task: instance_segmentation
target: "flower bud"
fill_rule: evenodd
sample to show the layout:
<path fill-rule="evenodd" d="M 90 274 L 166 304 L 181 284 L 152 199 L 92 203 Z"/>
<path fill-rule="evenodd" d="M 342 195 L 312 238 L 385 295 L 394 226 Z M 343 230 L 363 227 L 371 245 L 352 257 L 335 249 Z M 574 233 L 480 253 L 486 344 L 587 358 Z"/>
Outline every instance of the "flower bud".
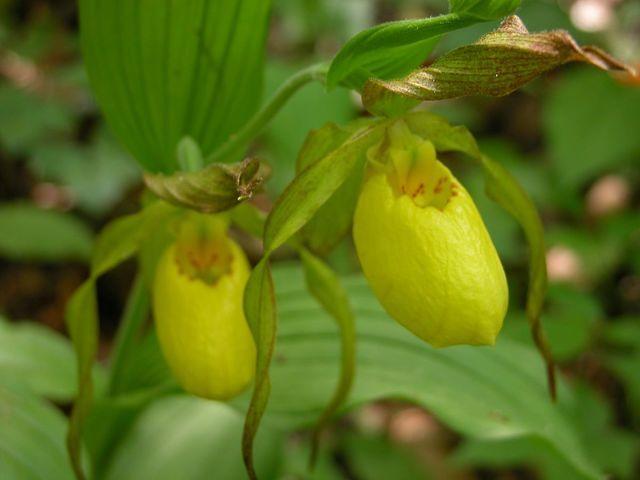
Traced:
<path fill-rule="evenodd" d="M 390 316 L 419 337 L 436 347 L 460 344 L 482 345 L 493 344 L 501 328 L 508 304 L 508 289 L 503 268 L 492 241 L 472 200 L 462 185 L 437 158 L 433 144 L 411 133 L 404 122 L 399 121 L 390 128 L 383 142 L 368 151 L 369 169 L 359 198 L 354 220 L 354 240 L 363 271 L 377 297 Z"/>
<path fill-rule="evenodd" d="M 166 249 L 157 266 L 153 288 L 153 300 L 157 333 L 163 353 L 176 378 L 186 391 L 199 396 L 216 400 L 227 400 L 235 396 L 248 386 L 254 376 L 256 351 L 255 344 L 243 311 L 243 292 L 250 273 L 250 267 L 242 250 L 226 235 L 226 224 L 217 217 L 192 214 L 182 223 L 176 242 Z"/>

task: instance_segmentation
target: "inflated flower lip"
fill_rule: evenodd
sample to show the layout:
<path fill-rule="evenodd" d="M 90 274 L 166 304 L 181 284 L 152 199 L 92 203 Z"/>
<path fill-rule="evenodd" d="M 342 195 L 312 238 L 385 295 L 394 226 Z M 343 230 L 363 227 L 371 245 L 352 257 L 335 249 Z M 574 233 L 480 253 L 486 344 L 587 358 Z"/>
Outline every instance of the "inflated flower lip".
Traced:
<path fill-rule="evenodd" d="M 157 333 L 163 353 L 175 377 L 187 392 L 210 399 L 223 401 L 231 399 L 243 391 L 252 381 L 255 371 L 256 347 L 243 312 L 243 292 L 250 273 L 250 266 L 240 247 L 227 236 L 225 223 L 215 217 L 192 214 L 183 223 L 177 240 L 163 254 L 157 266 L 153 288 L 153 303 Z"/>
<path fill-rule="evenodd" d="M 354 240 L 363 271 L 381 304 L 393 318 L 416 335 L 436 347 L 462 344 L 493 345 L 502 325 L 508 303 L 508 290 L 504 271 L 492 241 L 470 196 L 461 184 L 437 158 L 433 144 L 411 133 L 404 122 L 399 121 L 389 128 L 387 136 L 383 142 L 370 150 L 368 172 L 359 199 L 354 219 Z"/>

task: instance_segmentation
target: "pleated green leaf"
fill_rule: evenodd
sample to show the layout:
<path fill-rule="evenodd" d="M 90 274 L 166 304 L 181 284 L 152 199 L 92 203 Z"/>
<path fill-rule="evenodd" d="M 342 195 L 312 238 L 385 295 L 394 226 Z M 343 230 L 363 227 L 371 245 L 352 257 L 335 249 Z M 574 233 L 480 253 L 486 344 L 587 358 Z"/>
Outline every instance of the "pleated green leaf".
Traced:
<path fill-rule="evenodd" d="M 176 146 L 183 137 L 190 136 L 200 145 L 205 156 L 237 130 L 257 107 L 260 99 L 264 45 L 270 0 L 80 0 L 80 20 L 84 60 L 94 92 L 109 124 L 119 139 L 147 171 L 169 173 L 177 169 Z"/>
<path fill-rule="evenodd" d="M 559 381 L 558 404 L 550 402 L 546 388 L 545 367 L 533 348 L 502 335 L 495 347 L 458 346 L 445 349 L 434 349 L 402 328 L 385 313 L 361 275 L 339 278 L 356 317 L 357 333 L 356 377 L 350 395 L 337 413 L 343 413 L 370 402 L 388 399 L 397 399 L 414 403 L 427 409 L 442 422 L 468 438 L 489 439 L 535 438 L 564 458 L 578 478 L 602 479 L 604 475 L 583 443 L 584 434 L 598 434 L 592 431 L 585 433 L 571 408 L 579 398 L 567 382 Z M 341 371 L 341 335 L 338 325 L 305 287 L 304 274 L 299 264 L 276 266 L 272 271 L 279 317 L 277 344 L 270 372 L 271 397 L 264 418 L 265 427 L 276 427 L 290 431 L 314 426 L 330 400 Z M 154 447 L 142 442 L 137 445 L 138 455 L 125 455 L 132 472 L 155 471 L 147 457 L 154 454 Z M 198 454 L 192 459 L 210 476 L 218 472 L 212 471 L 207 456 Z M 255 454 L 258 467 L 269 446 L 261 445 L 259 436 Z M 121 473 L 127 466 L 121 457 L 126 450 L 123 443 L 115 460 Z M 193 425 L 194 418 L 185 410 L 178 425 Z M 232 403 L 245 412 L 249 399 L 245 395 Z M 238 447 L 228 443 L 226 449 L 239 465 Z M 167 461 L 179 463 L 179 459 L 169 455 Z M 156 361 L 163 362 L 159 351 Z M 176 415 L 162 416 L 168 420 Z"/>
<path fill-rule="evenodd" d="M 603 476 L 583 446 L 580 432 L 569 410 L 574 394 L 561 382 L 557 406 L 550 401 L 546 390 L 545 369 L 534 349 L 504 337 L 500 338 L 495 347 L 458 346 L 445 349 L 433 349 L 402 328 L 385 313 L 361 275 L 341 279 L 355 312 L 357 328 L 357 374 L 352 392 L 342 411 L 379 399 L 399 399 L 412 402 L 427 408 L 443 422 L 464 435 L 484 439 L 534 437 L 543 441 L 569 462 L 573 468 L 587 478 L 597 479 Z M 330 317 L 305 289 L 302 270 L 296 266 L 274 268 L 279 317 L 278 341 L 275 358 L 271 369 L 272 393 L 264 421 L 285 428 L 299 428 L 303 425 L 312 425 L 325 408 L 340 372 L 341 352 L 339 330 Z"/>
<path fill-rule="evenodd" d="M 114 457 L 103 477 L 107 480 L 140 480 L 144 479 L 165 480 L 237 480 L 246 478 L 239 450 L 235 447 L 240 441 L 243 420 L 241 414 L 227 405 L 190 396 L 172 396 L 155 402 L 138 417 L 115 450 Z M 283 448 L 283 437 L 281 433 L 264 429 L 258 437 L 256 467 L 262 479 L 278 479 L 277 472 Z"/>
<path fill-rule="evenodd" d="M 37 396 L 28 389 L 14 384 L 3 377 L 0 383 L 0 409 L 3 413 L 0 417 L 0 478 L 10 480 L 44 479 L 71 480 L 75 477 L 64 448 L 65 417 L 57 408 Z"/>

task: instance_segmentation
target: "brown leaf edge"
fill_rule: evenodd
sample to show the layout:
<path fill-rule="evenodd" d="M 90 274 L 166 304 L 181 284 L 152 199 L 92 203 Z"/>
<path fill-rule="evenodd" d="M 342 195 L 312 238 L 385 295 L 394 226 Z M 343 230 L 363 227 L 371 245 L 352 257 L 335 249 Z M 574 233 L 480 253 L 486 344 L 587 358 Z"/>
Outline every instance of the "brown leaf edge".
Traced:
<path fill-rule="evenodd" d="M 530 33 L 520 18 L 514 15 L 505 19 L 498 29 L 486 35 L 473 44 L 458 48 L 442 56 L 430 66 L 416 71 L 401 79 L 388 81 L 370 79 L 365 86 L 363 93 L 363 103 L 370 112 L 380 115 L 397 115 L 424 101 L 445 99 L 476 95 L 500 97 L 511 93 L 541 74 L 569 62 L 584 62 L 606 71 L 623 71 L 632 76 L 637 75 L 634 69 L 595 46 L 581 46 L 564 30 Z"/>

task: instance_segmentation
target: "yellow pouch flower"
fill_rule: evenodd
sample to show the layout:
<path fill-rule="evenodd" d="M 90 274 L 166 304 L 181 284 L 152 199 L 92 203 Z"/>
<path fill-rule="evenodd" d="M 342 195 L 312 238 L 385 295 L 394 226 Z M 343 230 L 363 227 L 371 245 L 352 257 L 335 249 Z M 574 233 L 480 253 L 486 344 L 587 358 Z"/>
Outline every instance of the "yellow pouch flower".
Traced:
<path fill-rule="evenodd" d="M 242 250 L 226 235 L 226 224 L 217 217 L 192 214 L 182 223 L 177 241 L 166 250 L 157 266 L 153 288 L 153 304 L 158 337 L 165 357 L 175 376 L 186 391 L 199 396 L 216 400 L 227 400 L 234 397 L 247 387 L 254 377 L 256 351 L 255 344 L 243 311 L 243 292 L 250 273 L 250 267 Z"/>
<path fill-rule="evenodd" d="M 400 121 L 391 127 L 382 143 L 369 151 L 369 170 L 360 195 L 354 219 L 353 237 L 365 276 L 382 305 L 393 318 L 416 335 L 436 347 L 460 344 L 482 345 L 493 344 L 501 328 L 508 304 L 508 289 L 503 268 L 494 246 L 473 201 L 462 185 L 437 158 L 433 144 L 411 133 L 404 122 Z"/>

